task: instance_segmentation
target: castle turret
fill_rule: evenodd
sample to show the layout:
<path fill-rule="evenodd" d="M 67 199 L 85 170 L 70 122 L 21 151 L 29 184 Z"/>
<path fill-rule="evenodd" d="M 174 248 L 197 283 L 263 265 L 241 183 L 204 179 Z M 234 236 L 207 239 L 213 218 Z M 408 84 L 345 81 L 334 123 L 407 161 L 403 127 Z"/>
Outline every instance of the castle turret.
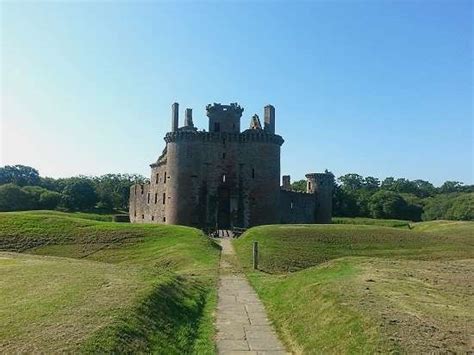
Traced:
<path fill-rule="evenodd" d="M 240 133 L 240 119 L 244 110 L 243 108 L 236 103 L 232 103 L 229 105 L 222 105 L 218 103 L 206 105 L 207 116 L 209 117 L 209 132 L 217 132 Z"/>
<path fill-rule="evenodd" d="M 269 132 L 267 133 L 275 134 L 275 110 L 274 106 L 270 105 L 266 105 L 264 109 L 264 130 Z"/>
<path fill-rule="evenodd" d="M 171 131 L 174 132 L 178 130 L 179 118 L 179 104 L 176 102 L 172 104 L 172 126 Z"/>
<path fill-rule="evenodd" d="M 315 223 L 331 223 L 332 211 L 332 197 L 334 185 L 334 176 L 330 173 L 311 173 L 305 175 L 307 179 L 307 193 L 315 194 L 316 201 L 315 212 Z"/>

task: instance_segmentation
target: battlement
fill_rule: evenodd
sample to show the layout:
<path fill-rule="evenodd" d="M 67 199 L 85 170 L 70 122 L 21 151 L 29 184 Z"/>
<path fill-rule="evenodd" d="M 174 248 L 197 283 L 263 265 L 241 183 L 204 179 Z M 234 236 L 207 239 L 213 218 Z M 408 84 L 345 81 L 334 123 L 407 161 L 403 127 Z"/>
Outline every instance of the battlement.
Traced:
<path fill-rule="evenodd" d="M 206 105 L 206 112 L 208 117 L 214 116 L 218 116 L 221 118 L 231 117 L 231 116 L 240 118 L 241 117 L 244 110 L 238 103 L 232 103 L 228 105 L 223 105 L 219 103 L 215 103 L 211 104 Z"/>
<path fill-rule="evenodd" d="M 262 130 L 257 131 L 249 129 L 241 133 L 227 132 L 216 132 L 194 131 L 184 131 L 169 132 L 165 135 L 164 139 L 166 143 L 174 142 L 187 141 L 217 142 L 223 142 L 224 139 L 227 142 L 237 142 L 241 143 L 252 142 L 260 142 L 277 144 L 281 146 L 284 142 L 284 140 L 281 136 L 267 133 Z"/>

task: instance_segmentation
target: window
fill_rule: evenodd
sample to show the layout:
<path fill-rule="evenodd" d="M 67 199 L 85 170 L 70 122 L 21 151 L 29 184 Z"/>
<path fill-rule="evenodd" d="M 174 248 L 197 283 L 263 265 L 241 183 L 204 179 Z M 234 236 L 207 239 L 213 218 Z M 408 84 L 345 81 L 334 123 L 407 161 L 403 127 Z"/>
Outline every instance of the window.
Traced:
<path fill-rule="evenodd" d="M 252 178 L 255 178 L 255 170 L 256 169 L 252 168 Z"/>
<path fill-rule="evenodd" d="M 225 183 L 226 181 L 226 176 L 224 173 L 222 176 L 222 182 Z"/>
<path fill-rule="evenodd" d="M 163 217 L 163 222 L 166 222 L 166 217 Z"/>
<path fill-rule="evenodd" d="M 156 176 L 156 185 L 159 181 L 159 173 L 157 173 Z"/>
<path fill-rule="evenodd" d="M 216 132 L 220 132 L 220 124 L 219 122 L 215 122 L 214 125 L 214 131 Z"/>
<path fill-rule="evenodd" d="M 144 187 L 145 186 L 141 185 L 141 193 L 143 196 L 144 192 Z"/>
<path fill-rule="evenodd" d="M 311 183 L 312 182 L 308 181 L 308 189 L 310 192 L 311 188 Z"/>
<path fill-rule="evenodd" d="M 154 221 L 154 216 L 151 216 L 151 220 Z"/>
<path fill-rule="evenodd" d="M 223 138 L 223 143 L 224 147 L 226 143 L 226 139 L 224 138 Z"/>
<path fill-rule="evenodd" d="M 165 171 L 164 176 L 164 183 L 166 184 L 167 177 L 167 173 Z"/>
<path fill-rule="evenodd" d="M 134 211 L 134 217 L 138 216 L 137 215 L 136 211 Z"/>
<path fill-rule="evenodd" d="M 166 198 L 166 193 L 163 193 L 162 198 L 162 204 L 165 204 Z"/>
<path fill-rule="evenodd" d="M 156 205 L 158 197 L 158 193 L 155 193 L 154 202 Z"/>
<path fill-rule="evenodd" d="M 142 214 L 142 221 L 144 218 L 144 214 Z"/>
<path fill-rule="evenodd" d="M 150 193 L 148 193 L 147 196 L 147 202 L 149 205 L 150 201 Z"/>
<path fill-rule="evenodd" d="M 294 207 L 294 205 L 293 200 L 290 204 L 290 209 L 293 209 Z"/>
<path fill-rule="evenodd" d="M 226 153 L 222 153 L 222 158 L 225 159 L 226 157 Z"/>

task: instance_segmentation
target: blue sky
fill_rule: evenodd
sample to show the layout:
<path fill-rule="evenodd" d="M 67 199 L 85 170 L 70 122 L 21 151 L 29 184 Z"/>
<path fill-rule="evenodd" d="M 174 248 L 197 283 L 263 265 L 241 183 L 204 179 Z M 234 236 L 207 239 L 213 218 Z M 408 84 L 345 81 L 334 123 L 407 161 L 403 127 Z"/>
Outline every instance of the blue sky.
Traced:
<path fill-rule="evenodd" d="M 241 123 L 246 128 L 254 112 L 263 117 L 263 106 L 273 104 L 276 108 L 276 130 L 286 139 L 282 149 L 282 174 L 291 174 L 293 179 L 303 178 L 305 173 L 329 169 L 338 176 L 351 172 L 383 178 L 389 176 L 427 179 L 438 185 L 447 179 L 473 183 L 473 4 L 469 1 L 367 1 L 150 2 L 1 2 L 1 164 L 22 164 L 34 166 L 44 175 L 56 177 L 117 172 L 149 174 L 148 164 L 156 160 L 164 146 L 163 136 L 170 128 L 170 105 L 179 101 L 183 120 L 185 107 L 193 108 L 195 125 L 207 129 L 204 105 L 213 102 L 239 102 L 245 109 Z"/>

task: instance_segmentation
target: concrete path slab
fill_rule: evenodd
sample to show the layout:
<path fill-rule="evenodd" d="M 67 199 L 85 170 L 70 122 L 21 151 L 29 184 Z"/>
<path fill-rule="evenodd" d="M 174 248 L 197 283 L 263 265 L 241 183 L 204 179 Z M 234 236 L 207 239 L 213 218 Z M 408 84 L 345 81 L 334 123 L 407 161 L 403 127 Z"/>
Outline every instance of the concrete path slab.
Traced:
<path fill-rule="evenodd" d="M 227 256 L 235 254 L 230 238 L 220 238 L 223 254 L 220 265 L 220 275 L 218 291 L 218 301 L 216 321 L 217 334 L 216 341 L 218 353 L 227 355 L 234 354 L 287 354 L 283 345 L 279 340 L 268 319 L 263 305 L 243 274 L 234 268 L 232 264 L 225 260 Z M 226 233 L 219 233 L 225 236 Z"/>

